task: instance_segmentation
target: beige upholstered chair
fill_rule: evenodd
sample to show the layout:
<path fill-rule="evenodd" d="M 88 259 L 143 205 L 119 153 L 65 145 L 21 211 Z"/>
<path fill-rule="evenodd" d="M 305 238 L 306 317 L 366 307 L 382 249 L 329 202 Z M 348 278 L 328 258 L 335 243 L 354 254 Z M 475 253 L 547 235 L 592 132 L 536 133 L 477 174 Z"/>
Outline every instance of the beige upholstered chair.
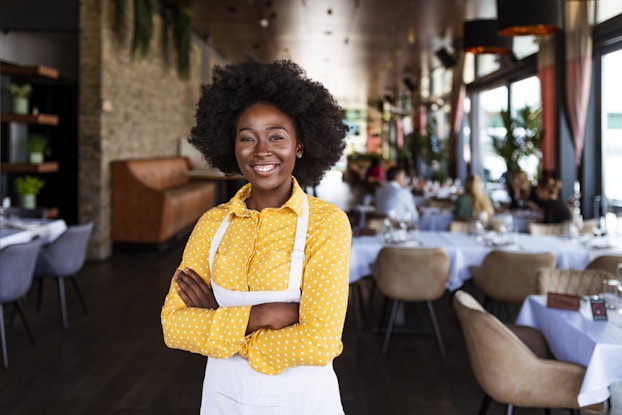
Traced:
<path fill-rule="evenodd" d="M 432 302 L 442 297 L 445 291 L 445 286 L 449 276 L 449 259 L 445 251 L 441 248 L 383 247 L 379 253 L 373 267 L 373 274 L 378 290 L 392 301 L 392 305 L 386 329 L 382 352 L 386 354 L 398 307 L 400 302 L 426 302 L 431 323 L 441 354 L 445 355 L 445 351 Z"/>
<path fill-rule="evenodd" d="M 486 256 L 479 267 L 470 267 L 474 283 L 485 294 L 484 305 L 489 308 L 488 300 L 494 300 L 499 309 L 495 308 L 494 314 L 500 317 L 504 304 L 521 304 L 528 295 L 535 293 L 535 277 L 538 270 L 542 268 L 554 268 L 556 261 L 555 255 L 551 252 L 539 253 L 533 253 L 499 250 L 492 250 Z"/>
<path fill-rule="evenodd" d="M 617 271 L 617 265 L 622 263 L 622 255 L 603 255 L 593 259 L 586 267 L 585 269 L 600 269 L 605 270 L 616 276 Z"/>
<path fill-rule="evenodd" d="M 597 221 L 598 220 L 594 219 L 583 220 L 583 226 L 580 231 L 581 234 L 588 235 L 594 235 L 594 231 L 597 226 Z"/>
<path fill-rule="evenodd" d="M 472 221 L 451 220 L 448 231 L 453 232 L 458 232 L 467 233 L 471 232 L 473 225 Z"/>
<path fill-rule="evenodd" d="M 486 414 L 491 399 L 508 405 L 506 413 L 511 414 L 514 407 L 555 408 L 579 409 L 579 405 L 577 399 L 586 369 L 576 364 L 547 359 L 551 357 L 547 349 L 546 341 L 540 332 L 530 327 L 505 325 L 487 311 L 468 293 L 458 290 L 454 297 L 454 304 L 463 332 L 472 370 L 478 383 L 486 395 L 479 413 Z"/>
<path fill-rule="evenodd" d="M 536 275 L 536 294 L 546 294 L 550 292 L 574 295 L 594 295 L 602 292 L 602 279 L 613 278 L 613 275 L 604 270 L 584 270 L 540 269 Z"/>
<path fill-rule="evenodd" d="M 568 224 L 564 223 L 551 224 L 545 223 L 538 223 L 534 222 L 528 224 L 528 232 L 532 235 L 564 235 L 567 231 Z"/>

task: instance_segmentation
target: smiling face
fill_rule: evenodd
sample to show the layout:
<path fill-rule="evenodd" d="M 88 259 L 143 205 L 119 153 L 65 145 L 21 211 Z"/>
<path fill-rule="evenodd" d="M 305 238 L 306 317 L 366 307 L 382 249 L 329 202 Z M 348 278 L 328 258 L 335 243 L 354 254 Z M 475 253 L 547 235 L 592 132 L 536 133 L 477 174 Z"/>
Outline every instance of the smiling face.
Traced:
<path fill-rule="evenodd" d="M 260 210 L 266 207 L 280 207 L 291 195 L 292 184 L 291 177 L 297 157 L 301 157 L 303 152 L 303 145 L 297 139 L 293 121 L 285 114 L 272 105 L 264 103 L 257 103 L 246 109 L 240 116 L 236 124 L 235 151 L 236 159 L 241 172 L 252 185 L 251 197 L 247 201 L 247 206 L 252 209 Z"/>

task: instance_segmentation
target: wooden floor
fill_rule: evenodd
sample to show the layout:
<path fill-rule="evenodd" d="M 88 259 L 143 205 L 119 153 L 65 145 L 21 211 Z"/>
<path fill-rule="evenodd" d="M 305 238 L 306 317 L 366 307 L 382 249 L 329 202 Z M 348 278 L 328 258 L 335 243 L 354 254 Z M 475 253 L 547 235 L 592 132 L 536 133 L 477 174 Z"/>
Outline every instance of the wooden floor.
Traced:
<path fill-rule="evenodd" d="M 166 348 L 163 343 L 159 318 L 160 310 L 173 270 L 179 262 L 184 240 L 162 253 L 118 253 L 105 262 L 88 262 L 79 277 L 89 308 L 89 315 L 84 315 L 73 292 L 68 292 L 70 328 L 67 332 L 62 330 L 55 286 L 51 281 L 45 285 L 43 309 L 37 314 L 33 292 L 28 295 L 25 308 L 37 341 L 36 348 L 31 345 L 19 320 L 7 328 L 10 368 L 0 370 L 0 414 L 197 414 L 200 406 L 200 394 L 205 357 Z M 483 395 L 472 375 L 459 326 L 448 295 L 435 304 L 448 354 L 442 359 L 432 336 L 395 335 L 385 356 L 381 355 L 381 336 L 372 332 L 368 325 L 362 334 L 357 333 L 355 316 L 350 309 L 344 333 L 344 353 L 333 362 L 340 381 L 343 404 L 347 414 L 476 414 Z M 489 414 L 503 414 L 503 406 L 493 403 Z M 540 410 L 518 409 L 516 414 L 542 414 Z M 552 411 L 556 414 L 568 413 L 564 411 Z"/>

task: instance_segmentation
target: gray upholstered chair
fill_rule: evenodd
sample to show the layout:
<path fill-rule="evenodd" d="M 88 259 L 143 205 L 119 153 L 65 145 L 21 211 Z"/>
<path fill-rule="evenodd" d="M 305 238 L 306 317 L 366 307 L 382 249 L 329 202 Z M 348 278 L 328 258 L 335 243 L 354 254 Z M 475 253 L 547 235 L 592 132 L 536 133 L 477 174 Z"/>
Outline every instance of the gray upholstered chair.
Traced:
<path fill-rule="evenodd" d="M 21 319 L 32 343 L 34 345 L 34 337 L 27 322 L 24 312 L 20 303 L 20 299 L 25 295 L 31 286 L 33 279 L 34 268 L 41 242 L 36 239 L 30 242 L 9 245 L 0 250 L 0 338 L 2 345 L 2 354 L 4 367 L 8 367 L 8 358 L 4 320 L 4 315 L 3 304 L 12 304 L 15 308 Z"/>
<path fill-rule="evenodd" d="M 474 285 L 484 293 L 484 306 L 492 311 L 497 316 L 501 318 L 505 304 L 521 304 L 528 295 L 535 294 L 535 277 L 538 270 L 542 268 L 554 268 L 556 261 L 555 255 L 551 252 L 539 253 L 533 253 L 499 250 L 492 250 L 486 256 L 480 266 L 470 267 Z M 490 300 L 494 300 L 494 304 L 490 304 Z"/>
<path fill-rule="evenodd" d="M 594 295 L 602 292 L 603 284 L 603 279 L 615 278 L 612 274 L 607 271 L 598 269 L 589 270 L 547 269 L 540 269 L 536 275 L 536 294 L 546 294 L 550 292 L 563 294 L 578 295 Z"/>
<path fill-rule="evenodd" d="M 43 278 L 53 278 L 57 280 L 62 320 L 64 329 L 68 329 L 68 321 L 64 279 L 69 278 L 72 282 L 79 300 L 86 314 L 87 308 L 75 277 L 83 266 L 86 258 L 86 253 L 89 239 L 94 225 L 90 222 L 82 225 L 75 225 L 69 226 L 67 230 L 51 243 L 42 248 L 36 263 L 35 272 L 35 277 L 38 281 L 38 291 L 37 308 L 40 309 L 42 296 L 43 282 Z"/>
<path fill-rule="evenodd" d="M 586 368 L 576 364 L 554 360 L 549 351 L 546 341 L 540 332 L 530 327 L 506 325 L 484 309 L 470 294 L 460 290 L 455 293 L 453 302 L 463 331 L 472 371 L 485 396 L 479 413 L 483 415 L 487 412 L 491 399 L 507 405 L 506 413 L 511 415 L 514 407 L 555 408 L 579 409 L 578 398 Z M 603 405 L 594 405 L 589 409 L 597 409 Z"/>
<path fill-rule="evenodd" d="M 445 355 L 445 351 L 432 301 L 441 298 L 445 291 L 445 286 L 449 276 L 449 260 L 445 251 L 441 248 L 383 247 L 379 253 L 373 266 L 373 275 L 377 289 L 389 299 L 392 303 L 390 314 L 385 330 L 385 336 L 382 350 L 383 354 L 387 351 L 390 337 L 394 327 L 398 307 L 401 302 L 425 302 L 427 307 L 433 331 L 436 338 L 441 355 Z"/>
<path fill-rule="evenodd" d="M 598 269 L 605 270 L 609 272 L 615 276 L 617 272 L 617 268 L 618 264 L 622 263 L 622 255 L 603 255 L 595 258 L 586 266 L 585 270 L 592 269 Z"/>

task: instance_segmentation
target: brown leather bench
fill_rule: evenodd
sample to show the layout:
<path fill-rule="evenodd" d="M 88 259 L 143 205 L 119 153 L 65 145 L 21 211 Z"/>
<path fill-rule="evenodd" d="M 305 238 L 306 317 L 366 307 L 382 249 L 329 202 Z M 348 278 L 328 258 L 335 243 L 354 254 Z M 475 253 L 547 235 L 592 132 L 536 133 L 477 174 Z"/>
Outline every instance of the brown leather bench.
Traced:
<path fill-rule="evenodd" d="M 184 157 L 164 157 L 160 158 L 120 160 L 112 162 L 112 240 L 116 243 L 160 244 L 191 229 L 202 214 L 214 205 L 215 185 L 213 181 L 202 180 L 198 181 L 191 180 L 187 173 L 190 168 L 190 161 Z"/>

